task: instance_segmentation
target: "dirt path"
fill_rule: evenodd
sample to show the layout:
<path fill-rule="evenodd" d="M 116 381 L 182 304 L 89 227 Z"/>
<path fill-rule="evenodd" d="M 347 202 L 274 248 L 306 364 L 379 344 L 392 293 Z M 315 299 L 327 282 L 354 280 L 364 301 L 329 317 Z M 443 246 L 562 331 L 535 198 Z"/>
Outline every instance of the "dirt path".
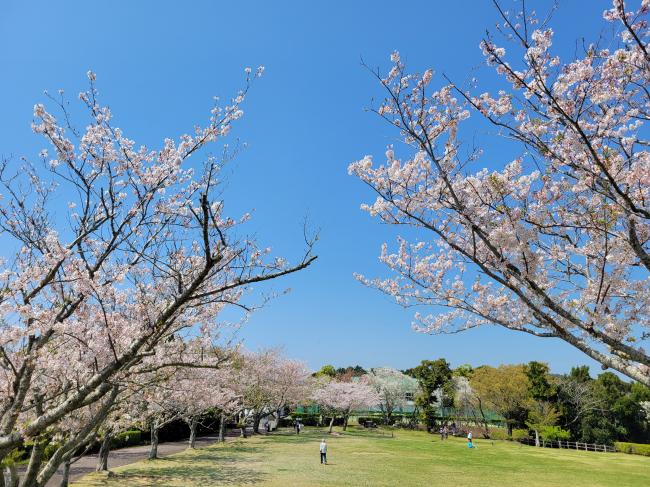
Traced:
<path fill-rule="evenodd" d="M 149 450 L 149 445 L 142 445 L 110 451 L 108 463 L 109 469 L 136 462 L 148 458 Z M 95 471 L 98 459 L 98 454 L 91 454 L 83 457 L 71 465 L 70 474 L 70 481 L 73 482 L 87 474 Z M 186 449 L 188 444 L 187 440 L 183 441 L 160 443 L 158 447 L 158 453 L 160 457 L 180 452 Z M 200 448 L 213 443 L 217 440 L 217 436 L 205 436 L 196 439 L 196 447 Z M 62 471 L 60 468 L 47 484 L 47 487 L 59 487 L 61 480 Z"/>

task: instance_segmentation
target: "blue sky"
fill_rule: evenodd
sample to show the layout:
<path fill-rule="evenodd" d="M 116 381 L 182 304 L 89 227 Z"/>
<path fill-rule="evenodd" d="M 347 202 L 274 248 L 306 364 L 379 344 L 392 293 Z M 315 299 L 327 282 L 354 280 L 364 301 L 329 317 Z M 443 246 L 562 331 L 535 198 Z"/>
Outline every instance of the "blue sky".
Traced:
<path fill-rule="evenodd" d="M 32 105 L 44 101 L 43 90 L 65 89 L 72 100 L 85 86 L 87 69 L 96 71 L 102 100 L 112 108 L 118 126 L 139 143 L 157 147 L 164 137 L 180 135 L 206 119 L 213 95 L 229 98 L 242 84 L 244 67 L 264 65 L 267 73 L 255 85 L 245 105 L 245 117 L 232 133 L 248 146 L 230 166 L 226 202 L 232 215 L 254 210 L 254 219 L 248 228 L 263 245 L 271 245 L 277 254 L 290 258 L 300 256 L 304 215 L 322 231 L 315 266 L 274 286 L 277 291 L 289 286 L 293 292 L 277 299 L 256 314 L 240 333 L 248 348 L 283 345 L 288 355 L 305 360 L 313 369 L 323 364 L 409 367 L 426 358 L 446 357 L 453 365 L 516 362 L 535 359 L 549 362 L 554 371 L 563 372 L 575 364 L 588 363 L 597 372 L 594 362 L 562 342 L 543 340 L 490 326 L 454 336 L 427 336 L 410 331 L 412 313 L 353 280 L 353 271 L 380 277 L 388 272 L 376 261 L 382 241 L 394 242 L 395 230 L 381 225 L 359 210 L 359 204 L 372 198 L 365 186 L 347 174 L 347 164 L 368 154 L 382 155 L 387 144 L 395 141 L 396 133 L 364 109 L 382 91 L 360 64 L 361 57 L 370 65 L 387 67 L 390 52 L 397 49 L 414 71 L 429 67 L 463 81 L 482 62 L 478 44 L 486 28 L 492 28 L 497 18 L 489 0 L 399 2 L 371 1 L 218 2 L 214 1 L 8 1 L 0 4 L 0 155 L 36 155 L 45 144 L 30 132 Z M 572 55 L 578 37 L 593 38 L 602 27 L 601 12 L 611 1 L 564 1 L 552 21 L 560 54 Z M 502 141 L 492 142 L 476 168 L 497 167 L 512 155 Z M 477 141 L 490 137 L 489 129 L 478 124 L 473 128 Z M 533 6 L 541 12 L 549 8 L 551 1 L 539 1 Z M 492 89 L 489 75 L 484 86 Z"/>

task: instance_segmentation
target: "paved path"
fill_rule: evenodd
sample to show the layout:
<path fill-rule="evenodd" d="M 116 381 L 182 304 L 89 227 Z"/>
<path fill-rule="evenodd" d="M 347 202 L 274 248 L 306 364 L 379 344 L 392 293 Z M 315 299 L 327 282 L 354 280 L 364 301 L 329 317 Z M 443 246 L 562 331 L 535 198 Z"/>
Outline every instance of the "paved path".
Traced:
<path fill-rule="evenodd" d="M 149 445 L 142 445 L 110 451 L 108 463 L 109 469 L 147 459 L 150 449 Z M 94 472 L 98 461 L 98 454 L 91 454 L 83 457 L 70 466 L 70 481 L 74 482 L 89 473 Z M 158 454 L 160 457 L 180 452 L 186 449 L 188 445 L 188 440 L 183 441 L 160 443 L 158 447 Z M 199 448 L 213 443 L 217 440 L 217 436 L 206 436 L 197 438 L 195 447 Z M 61 480 L 62 472 L 60 468 L 47 484 L 47 487 L 59 487 Z"/>

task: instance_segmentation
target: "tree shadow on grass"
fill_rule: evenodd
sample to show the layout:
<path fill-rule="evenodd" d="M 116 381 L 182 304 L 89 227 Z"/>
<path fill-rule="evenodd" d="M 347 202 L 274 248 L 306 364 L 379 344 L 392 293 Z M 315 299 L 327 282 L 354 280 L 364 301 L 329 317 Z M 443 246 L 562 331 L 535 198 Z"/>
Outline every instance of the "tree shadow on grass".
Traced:
<path fill-rule="evenodd" d="M 225 447 L 209 447 L 205 449 L 205 451 L 216 452 L 220 455 L 230 453 L 247 453 L 245 454 L 258 453 L 261 449 L 261 447 L 256 445 L 246 444 L 244 439 L 243 441 L 234 442 L 226 445 Z M 200 449 L 195 451 L 201 451 Z"/>
<path fill-rule="evenodd" d="M 363 430 L 354 428 L 350 428 L 344 432 L 338 432 L 334 435 L 329 434 L 327 429 L 318 430 L 312 429 L 306 431 L 297 436 L 295 433 L 276 432 L 263 436 L 265 440 L 281 443 L 293 443 L 302 444 L 312 442 L 318 442 L 323 438 L 327 440 L 334 439 L 358 438 L 381 439 L 394 439 L 390 431 L 386 432 L 381 430 Z"/>
<path fill-rule="evenodd" d="M 300 437 L 295 436 L 293 437 L 279 437 L 269 438 L 267 441 L 280 444 L 296 444 L 315 443 L 319 443 L 322 437 L 329 441 L 330 437 L 326 435 L 322 435 L 306 436 L 301 435 Z"/>
<path fill-rule="evenodd" d="M 191 464 L 176 464 L 164 466 L 157 465 L 155 469 L 145 468 L 131 468 L 124 472 L 118 472 L 112 480 L 125 485 L 165 486 L 172 484 L 181 484 L 195 486 L 233 485 L 252 485 L 266 480 L 268 476 L 264 473 L 244 468 L 225 465 L 220 460 L 213 466 L 207 466 Z"/>
<path fill-rule="evenodd" d="M 368 438 L 390 439 L 394 438 L 395 434 L 393 431 L 387 431 L 379 429 L 365 429 L 351 428 L 346 431 L 341 433 L 342 436 L 354 437 L 361 438 L 359 437 Z"/>
<path fill-rule="evenodd" d="M 258 462 L 262 461 L 262 460 L 253 456 L 242 457 L 234 452 L 223 451 L 225 452 L 208 452 L 195 454 L 188 458 L 181 459 L 175 458 L 166 459 L 164 458 L 156 460 L 156 462 L 164 463 L 166 460 L 171 465 L 176 462 L 185 462 L 189 463 L 206 462 L 217 465 L 225 463 L 233 464 L 234 463 L 238 463 L 244 460 L 249 463 Z"/>

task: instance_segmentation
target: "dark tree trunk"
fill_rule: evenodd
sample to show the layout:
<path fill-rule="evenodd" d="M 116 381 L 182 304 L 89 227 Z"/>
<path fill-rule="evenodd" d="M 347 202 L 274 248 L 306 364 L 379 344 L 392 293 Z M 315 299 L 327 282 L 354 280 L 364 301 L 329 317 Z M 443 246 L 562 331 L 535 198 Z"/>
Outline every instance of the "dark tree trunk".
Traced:
<path fill-rule="evenodd" d="M 344 418 L 343 427 L 343 431 L 345 431 L 347 430 L 349 415 L 345 415 Z"/>
<path fill-rule="evenodd" d="M 189 446 L 190 450 L 195 448 L 196 437 L 196 433 L 198 424 L 198 418 L 194 417 L 192 418 L 191 418 L 188 424 L 190 429 Z"/>
<path fill-rule="evenodd" d="M 256 415 L 254 416 L 253 427 L 253 433 L 255 434 L 259 434 L 259 427 L 261 419 L 261 417 L 260 415 Z"/>
<path fill-rule="evenodd" d="M 223 442 L 225 441 L 226 419 L 225 414 L 221 412 L 220 419 L 218 441 Z"/>
<path fill-rule="evenodd" d="M 0 487 L 5 487 L 5 468 L 0 465 Z"/>
<path fill-rule="evenodd" d="M 513 425 L 511 421 L 507 421 L 507 426 L 508 436 L 512 437 L 513 427 Z"/>
<path fill-rule="evenodd" d="M 108 459 L 110 451 L 110 447 L 112 436 L 110 433 L 106 433 L 102 441 L 98 458 L 98 463 L 96 469 L 97 472 L 104 471 L 108 471 Z"/>
<path fill-rule="evenodd" d="M 61 481 L 59 485 L 61 487 L 68 487 L 69 481 L 70 464 L 70 460 L 68 460 L 64 462 L 63 467 L 62 477 Z"/>
<path fill-rule="evenodd" d="M 482 407 L 482 402 L 479 397 L 478 401 L 479 411 L 480 411 L 483 425 L 486 435 L 489 435 L 489 428 L 486 416 Z M 508 423 L 508 435 L 511 436 L 512 430 L 510 423 Z"/>
<path fill-rule="evenodd" d="M 333 429 L 333 425 L 335 417 L 333 414 L 332 417 L 330 421 L 328 433 L 332 433 Z"/>
<path fill-rule="evenodd" d="M 158 435 L 159 431 L 158 427 L 151 425 L 151 447 L 149 455 L 149 460 L 157 459 L 157 455 L 159 439 Z"/>

